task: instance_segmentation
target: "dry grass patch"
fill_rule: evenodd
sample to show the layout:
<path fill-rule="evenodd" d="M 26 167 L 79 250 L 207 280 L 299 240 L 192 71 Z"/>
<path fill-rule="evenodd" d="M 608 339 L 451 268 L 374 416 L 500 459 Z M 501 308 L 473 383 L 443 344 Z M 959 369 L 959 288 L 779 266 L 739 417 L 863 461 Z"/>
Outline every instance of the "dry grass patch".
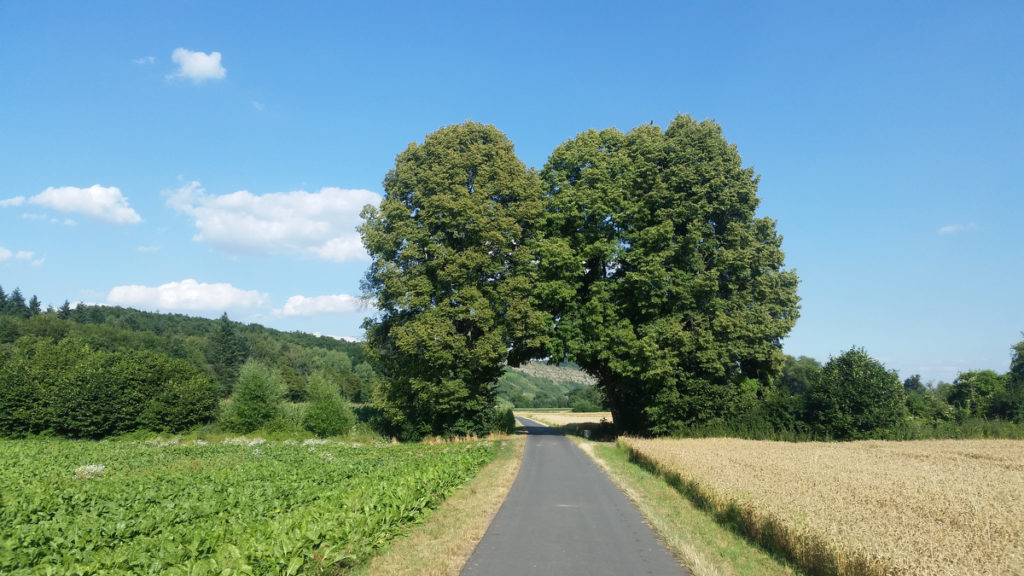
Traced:
<path fill-rule="evenodd" d="M 503 443 L 499 456 L 463 488 L 450 497 L 429 516 L 424 524 L 413 528 L 406 537 L 396 540 L 384 554 L 375 558 L 367 565 L 353 572 L 365 576 L 387 575 L 391 576 L 410 575 L 441 576 L 455 576 L 459 574 L 498 511 L 518 473 L 524 450 L 526 436 L 518 435 L 495 440 Z"/>
<path fill-rule="evenodd" d="M 514 414 L 546 424 L 550 426 L 559 427 L 571 425 L 598 424 L 603 420 L 610 422 L 613 420 L 610 412 L 540 412 L 518 411 Z"/>
<path fill-rule="evenodd" d="M 651 440 L 624 438 L 619 440 L 640 460 L 656 468 L 682 491 L 768 546 L 778 548 L 811 573 L 866 574 L 1023 574 L 1024 566 L 1024 440 L 955 440 L 902 442 L 806 443 L 800 444 L 724 439 Z"/>

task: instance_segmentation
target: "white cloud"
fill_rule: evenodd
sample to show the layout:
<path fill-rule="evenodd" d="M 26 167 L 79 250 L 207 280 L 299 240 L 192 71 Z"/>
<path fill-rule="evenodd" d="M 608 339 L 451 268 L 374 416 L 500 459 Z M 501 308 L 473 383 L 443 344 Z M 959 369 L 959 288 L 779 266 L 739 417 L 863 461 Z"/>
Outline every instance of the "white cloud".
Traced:
<path fill-rule="evenodd" d="M 106 298 L 108 304 L 155 310 L 200 311 L 219 311 L 257 308 L 266 304 L 269 295 L 253 290 L 243 290 L 226 283 L 200 283 L 193 279 L 187 279 L 180 282 L 173 282 L 154 287 L 135 285 L 118 286 L 111 289 Z"/>
<path fill-rule="evenodd" d="M 275 314 L 282 316 L 311 316 L 323 314 L 351 312 L 369 309 L 372 305 L 368 300 L 345 294 L 310 297 L 299 295 L 290 297 L 286 302 L 283 308 L 279 310 L 274 310 Z"/>
<path fill-rule="evenodd" d="M 259 101 L 252 101 L 252 107 L 258 111 L 262 111 L 266 108 L 265 107 L 263 103 Z"/>
<path fill-rule="evenodd" d="M 151 253 L 156 252 L 160 250 L 160 246 L 138 246 L 137 251 L 144 253 Z"/>
<path fill-rule="evenodd" d="M 193 218 L 198 231 L 193 240 L 208 243 L 231 253 L 255 255 L 282 254 L 303 254 L 337 262 L 368 258 L 355 227 L 361 223 L 360 212 L 366 204 L 378 204 L 381 197 L 371 191 L 324 188 L 315 193 L 300 191 L 255 195 L 244 190 L 221 196 L 207 194 L 197 181 L 168 193 L 168 203 L 172 208 Z"/>
<path fill-rule="evenodd" d="M 172 60 L 179 65 L 179 69 L 175 74 L 168 76 L 169 79 L 180 78 L 187 78 L 198 84 L 206 80 L 215 79 L 223 79 L 226 75 L 226 70 L 221 64 L 221 52 L 204 53 L 191 51 L 180 47 L 173 51 Z"/>
<path fill-rule="evenodd" d="M 975 229 L 977 225 L 973 222 L 966 224 L 955 224 L 944 226 L 937 230 L 937 234 L 944 235 L 954 234 Z"/>
<path fill-rule="evenodd" d="M 0 200 L 0 207 L 15 207 L 23 205 L 25 201 L 25 196 L 18 196 L 4 200 Z"/>
<path fill-rule="evenodd" d="M 154 56 L 147 56 L 145 57 L 137 58 L 132 60 L 132 62 L 139 65 L 143 65 L 154 64 L 156 60 Z"/>
<path fill-rule="evenodd" d="M 33 266 L 41 266 L 45 260 L 44 258 L 35 258 L 34 252 L 28 251 L 17 251 L 16 253 L 4 247 L 0 246 L 0 263 L 2 263 L 12 259 L 27 261 Z"/>
<path fill-rule="evenodd" d="M 79 213 L 100 221 L 117 224 L 128 224 L 137 223 L 142 220 L 138 213 L 130 207 L 126 199 L 117 187 L 103 187 L 96 184 L 88 188 L 66 187 L 50 187 L 39 194 L 28 199 L 28 203 L 44 206 L 62 212 Z"/>

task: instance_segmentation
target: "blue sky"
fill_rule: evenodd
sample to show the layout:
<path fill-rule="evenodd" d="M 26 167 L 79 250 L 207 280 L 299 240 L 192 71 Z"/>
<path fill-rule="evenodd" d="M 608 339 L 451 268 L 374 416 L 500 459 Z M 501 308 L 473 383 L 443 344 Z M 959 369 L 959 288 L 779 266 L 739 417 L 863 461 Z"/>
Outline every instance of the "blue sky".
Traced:
<path fill-rule="evenodd" d="M 495 125 L 509 136 L 526 165 L 541 168 L 553 147 L 587 129 L 669 123 L 677 113 L 716 120 L 760 178 L 761 215 L 777 219 L 788 263 L 801 277 L 802 315 L 784 351 L 821 360 L 858 345 L 902 375 L 950 381 L 963 369 L 1007 370 L 1011 345 L 1022 339 L 1024 111 L 1024 4 L 1013 2 L 563 2 L 418 2 L 378 4 L 339 2 L 68 2 L 0 0 L 0 284 L 58 307 L 65 299 L 232 318 L 282 329 L 360 337 L 360 280 L 368 264 L 354 231 L 361 205 L 379 198 L 383 178 L 401 150 L 437 128 L 469 119 Z"/>

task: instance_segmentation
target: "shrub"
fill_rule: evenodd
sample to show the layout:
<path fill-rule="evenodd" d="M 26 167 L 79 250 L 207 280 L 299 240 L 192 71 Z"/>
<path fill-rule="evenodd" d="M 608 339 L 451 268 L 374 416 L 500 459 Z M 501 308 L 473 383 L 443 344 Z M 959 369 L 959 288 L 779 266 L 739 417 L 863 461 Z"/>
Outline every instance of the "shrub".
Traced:
<path fill-rule="evenodd" d="M 339 387 L 332 381 L 321 370 L 312 374 L 308 380 L 307 392 L 309 400 L 303 419 L 303 426 L 311 432 L 320 437 L 344 435 L 350 430 L 355 421 L 355 416 L 345 401 L 341 397 Z"/>
<path fill-rule="evenodd" d="M 48 432 L 71 437 L 97 438 L 131 432 L 141 428 L 177 432 L 212 419 L 216 413 L 218 395 L 216 388 L 208 378 L 187 362 L 149 351 L 123 351 L 111 352 L 94 349 L 78 338 L 71 337 L 54 344 L 51 340 L 26 337 L 17 342 L 9 358 L 0 365 L 0 434 L 11 436 Z"/>
<path fill-rule="evenodd" d="M 517 423 L 511 408 L 499 409 L 495 409 L 494 420 L 492 427 L 494 431 L 510 434 L 514 433 Z"/>
<path fill-rule="evenodd" d="M 284 387 L 277 372 L 255 360 L 249 360 L 241 367 L 232 401 L 228 406 L 222 423 L 227 430 L 240 433 L 248 433 L 260 428 L 272 421 L 283 417 L 283 401 Z"/>
<path fill-rule="evenodd" d="M 881 363 L 873 359 L 863 349 L 854 348 L 829 360 L 810 389 L 807 400 L 807 421 L 814 426 L 817 433 L 825 437 L 840 440 L 885 437 L 888 432 L 900 428 L 906 421 L 906 410 L 903 386 L 895 372 L 888 371 Z"/>

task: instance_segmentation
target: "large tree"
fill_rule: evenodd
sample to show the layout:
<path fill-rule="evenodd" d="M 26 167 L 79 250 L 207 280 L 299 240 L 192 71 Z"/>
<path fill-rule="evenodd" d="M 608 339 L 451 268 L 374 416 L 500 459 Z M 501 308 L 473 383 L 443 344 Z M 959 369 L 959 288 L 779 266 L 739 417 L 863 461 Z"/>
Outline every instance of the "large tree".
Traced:
<path fill-rule="evenodd" d="M 615 129 L 585 132 L 555 149 L 542 173 L 548 201 L 547 239 L 539 253 L 543 280 L 537 292 L 556 319 L 552 357 L 572 359 L 593 376 L 610 404 L 616 426 L 625 432 L 666 434 L 690 425 L 731 419 L 750 411 L 781 370 L 784 360 L 779 341 L 792 329 L 798 314 L 797 276 L 784 268 L 784 257 L 774 221 L 756 216 L 758 179 L 751 168 L 744 168 L 735 146 L 725 140 L 717 123 L 678 116 L 665 131 L 649 124 L 623 134 Z"/>
<path fill-rule="evenodd" d="M 460 434 L 481 431 L 489 425 L 495 384 L 506 362 L 513 364 L 529 358 L 539 347 L 549 319 L 530 302 L 535 264 L 534 247 L 544 210 L 538 177 L 516 157 L 511 141 L 495 127 L 468 122 L 440 129 L 398 155 L 395 166 L 384 179 L 385 196 L 378 208 L 367 206 L 360 232 L 373 262 L 363 285 L 367 296 L 375 300 L 379 315 L 365 324 L 369 354 L 386 377 L 379 390 L 378 400 L 393 434 L 411 438 L 428 434 Z"/>

